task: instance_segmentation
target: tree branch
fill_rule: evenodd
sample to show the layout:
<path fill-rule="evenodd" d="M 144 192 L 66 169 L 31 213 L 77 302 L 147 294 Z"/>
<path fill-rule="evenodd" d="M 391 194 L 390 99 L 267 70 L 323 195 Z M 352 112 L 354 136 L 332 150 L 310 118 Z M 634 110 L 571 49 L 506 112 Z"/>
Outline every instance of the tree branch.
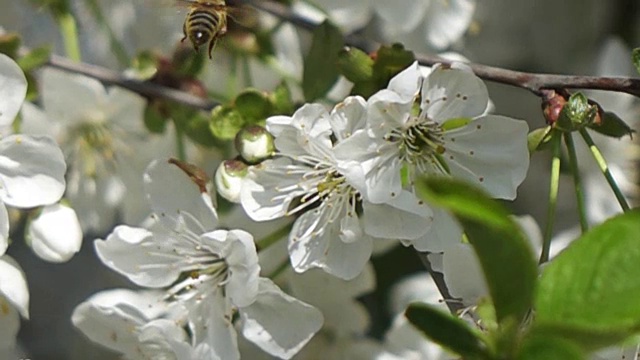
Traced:
<path fill-rule="evenodd" d="M 528 90 L 538 96 L 542 96 L 542 91 L 546 89 L 592 89 L 623 92 L 640 97 L 640 78 L 634 78 L 559 75 L 521 72 L 474 63 L 466 63 L 477 76 L 485 80 L 522 88 Z M 48 63 L 49 66 L 85 75 L 101 81 L 107 84 L 119 86 L 130 90 L 149 98 L 156 98 L 169 100 L 204 110 L 210 110 L 219 104 L 216 102 L 201 98 L 188 93 L 149 82 L 128 78 L 116 72 L 93 65 L 76 63 L 58 56 L 52 56 Z M 312 30 L 318 25 L 307 18 L 294 13 L 287 7 L 279 3 L 265 0 L 238 0 L 293 24 L 298 27 L 308 30 Z M 370 52 L 377 50 L 380 44 L 366 39 L 356 34 L 346 35 L 345 41 L 347 45 L 357 47 L 365 51 Z M 436 55 L 417 54 L 416 58 L 422 66 L 431 66 L 438 63 L 449 64 L 453 62 Z"/>

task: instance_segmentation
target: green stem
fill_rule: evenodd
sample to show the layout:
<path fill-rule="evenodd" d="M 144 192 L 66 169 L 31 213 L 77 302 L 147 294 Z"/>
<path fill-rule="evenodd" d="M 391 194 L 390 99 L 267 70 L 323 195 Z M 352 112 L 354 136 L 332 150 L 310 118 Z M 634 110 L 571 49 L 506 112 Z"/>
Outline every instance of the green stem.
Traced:
<path fill-rule="evenodd" d="M 557 199 L 559 186 L 560 168 L 560 157 L 561 135 L 559 132 L 555 132 L 552 136 L 552 142 L 553 156 L 552 161 L 550 182 L 549 197 L 547 216 L 547 222 L 543 242 L 543 247 L 539 263 L 541 264 L 548 261 L 556 209 L 557 207 Z"/>
<path fill-rule="evenodd" d="M 292 227 L 292 223 L 288 223 L 273 232 L 260 240 L 256 241 L 256 246 L 259 252 L 269 247 L 288 235 Z"/>
<path fill-rule="evenodd" d="M 584 196 L 581 177 L 578 166 L 578 162 L 572 133 L 564 133 L 564 139 L 568 151 L 571 170 L 573 175 L 574 185 L 581 229 L 584 234 L 588 229 L 588 223 L 586 213 L 586 208 L 584 200 Z"/>
<path fill-rule="evenodd" d="M 81 56 L 78 35 L 77 25 L 75 19 L 71 13 L 67 12 L 68 13 L 63 13 L 56 16 L 56 19 L 60 28 L 63 39 L 66 54 L 68 58 L 76 62 L 81 62 Z"/>
<path fill-rule="evenodd" d="M 624 212 L 631 210 L 625 198 L 612 175 L 605 160 L 600 151 L 593 141 L 587 130 L 583 128 L 579 131 L 591 151 L 594 158 L 614 193 L 620 205 Z"/>
<path fill-rule="evenodd" d="M 129 56 L 123 44 L 119 41 L 110 25 L 104 15 L 97 0 L 86 0 L 88 7 L 96 21 L 102 28 L 106 33 L 109 38 L 110 46 L 112 52 L 121 66 L 128 66 L 130 62 Z"/>
<path fill-rule="evenodd" d="M 176 150 L 178 159 L 182 161 L 187 161 L 186 151 L 184 139 L 184 132 L 181 130 L 177 128 L 176 131 Z"/>

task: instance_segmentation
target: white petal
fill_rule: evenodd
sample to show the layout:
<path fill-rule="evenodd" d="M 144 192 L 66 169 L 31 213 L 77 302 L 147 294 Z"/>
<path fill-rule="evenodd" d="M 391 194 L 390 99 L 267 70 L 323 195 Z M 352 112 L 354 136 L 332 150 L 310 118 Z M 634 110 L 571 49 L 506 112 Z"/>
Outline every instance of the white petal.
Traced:
<path fill-rule="evenodd" d="M 2 358 L 4 350 L 11 349 L 16 345 L 16 339 L 20 326 L 20 315 L 13 305 L 6 300 L 5 297 L 0 294 L 0 358 Z M 11 358 L 7 357 L 5 358 L 9 359 Z"/>
<path fill-rule="evenodd" d="M 96 240 L 94 244 L 97 255 L 103 263 L 115 271 L 125 276 L 138 285 L 150 287 L 161 287 L 171 285 L 178 277 L 182 270 L 178 265 L 180 259 L 170 255 L 177 253 L 176 247 L 180 241 L 172 241 L 168 235 L 164 237 L 158 234 L 154 234 L 144 229 L 118 225 L 106 240 Z"/>
<path fill-rule="evenodd" d="M 317 309 L 294 298 L 284 293 L 270 280 L 262 278 L 260 282 L 260 290 L 257 300 L 251 306 L 241 309 L 240 314 L 243 321 L 243 335 L 248 339 L 270 354 L 284 359 L 288 359 L 295 355 L 311 338 L 322 326 L 323 320 L 322 314 Z"/>
<path fill-rule="evenodd" d="M 365 235 L 348 244 L 339 239 L 341 232 L 339 223 L 326 223 L 315 210 L 311 210 L 299 217 L 296 221 L 290 235 L 288 248 L 292 265 L 295 271 L 302 272 L 314 267 L 318 267 L 329 273 L 346 280 L 352 279 L 360 274 L 370 257 L 372 250 L 372 241 L 370 237 Z"/>
<path fill-rule="evenodd" d="M 133 306 L 125 302 L 121 303 L 113 303 L 109 302 L 105 304 L 101 303 L 99 297 L 93 297 L 78 305 L 74 310 L 72 315 L 71 320 L 74 325 L 78 329 L 93 342 L 100 344 L 112 350 L 131 356 L 139 357 L 139 348 L 140 344 L 138 338 L 139 327 L 145 324 L 148 320 L 140 310 Z"/>
<path fill-rule="evenodd" d="M 384 89 L 376 93 L 370 97 L 367 104 L 368 128 L 376 137 L 382 137 L 388 134 L 392 130 L 403 127 L 411 117 L 412 108 L 415 98 L 415 94 L 402 94 L 392 90 Z M 408 79 L 402 76 L 397 82 L 397 87 L 408 88 L 415 86 L 416 79 Z M 409 67 L 408 73 L 411 74 Z M 414 77 L 410 75 L 409 78 Z"/>
<path fill-rule="evenodd" d="M 7 255 L 0 257 L 0 295 L 3 295 L 18 311 L 24 318 L 29 319 L 29 293 L 27 285 L 26 278 L 24 273 L 16 261 Z"/>
<path fill-rule="evenodd" d="M 353 135 L 358 130 L 363 129 L 366 124 L 366 102 L 361 96 L 351 96 L 335 106 L 331 113 L 331 118 L 330 122 L 333 130 L 333 133 L 336 137 L 338 142 Z"/>
<path fill-rule="evenodd" d="M 485 189 L 494 197 L 513 200 L 516 195 L 516 189 L 525 178 L 529 165 L 529 154 L 527 146 L 527 139 L 528 127 L 526 122 L 496 115 L 486 115 L 475 120 L 463 127 L 445 133 L 445 151 L 442 155 L 449 167 L 452 175 L 471 182 Z"/>
<path fill-rule="evenodd" d="M 284 23 L 276 31 L 272 33 L 273 44 L 276 56 L 281 69 L 287 73 L 292 75 L 295 80 L 302 81 L 303 65 L 302 51 L 300 47 L 300 40 L 296 31 L 296 29 L 292 24 Z"/>
<path fill-rule="evenodd" d="M 314 139 L 321 145 L 328 148 L 332 145 L 329 138 L 331 134 L 330 116 L 325 107 L 319 104 L 305 104 L 294 113 L 292 117 L 284 116 L 275 116 L 267 119 L 266 129 L 276 138 L 274 142 L 277 150 L 281 153 L 291 156 L 300 155 L 305 155 L 310 152 L 310 142 Z"/>
<path fill-rule="evenodd" d="M 0 194 L 7 205 L 25 208 L 51 204 L 57 202 L 61 197 L 65 188 L 65 182 L 64 178 L 66 166 L 62 152 L 55 142 L 49 137 L 38 136 L 12 135 L 0 140 L 0 177 L 3 187 Z"/>
<path fill-rule="evenodd" d="M 361 221 L 356 212 L 352 214 L 349 213 L 340 220 L 340 238 L 343 242 L 348 243 L 352 243 L 360 239 L 364 235 L 362 226 Z"/>
<path fill-rule="evenodd" d="M 423 80 L 422 70 L 417 61 L 416 61 L 392 78 L 389 83 L 387 89 L 391 90 L 407 98 L 415 98 L 419 93 Z"/>
<path fill-rule="evenodd" d="M 83 234 L 77 217 L 75 212 L 72 208 L 59 204 L 55 204 L 43 208 L 39 216 L 30 222 L 28 229 L 28 234 L 33 251 L 42 259 L 47 261 L 59 263 L 68 261 L 76 253 L 80 250 Z"/>
<path fill-rule="evenodd" d="M 226 295 L 234 305 L 241 307 L 251 304 L 255 299 L 258 289 L 258 281 L 260 269 L 255 245 L 252 235 L 242 230 L 217 230 L 202 235 L 203 242 L 202 245 L 211 249 L 213 253 L 220 254 L 229 268 L 230 276 L 225 286 L 225 291 Z"/>
<path fill-rule="evenodd" d="M 447 120 L 458 118 L 472 118 L 481 115 L 485 111 L 489 99 L 487 88 L 483 81 L 470 71 L 457 68 L 447 68 L 440 66 L 434 68 L 432 72 L 424 81 L 422 92 L 422 112 L 426 111 L 428 118 L 441 124 Z"/>
<path fill-rule="evenodd" d="M 153 210 L 157 215 L 169 221 L 175 221 L 179 223 L 185 222 L 187 227 L 199 233 L 215 229 L 217 225 L 217 213 L 212 203 L 211 197 L 206 188 L 202 188 L 201 184 L 197 184 L 182 169 L 166 160 L 154 160 L 148 167 L 144 176 L 145 192 Z"/>
<path fill-rule="evenodd" d="M 475 9 L 475 0 L 448 0 L 446 1 L 433 1 L 425 19 L 425 31 L 427 42 L 433 47 L 437 49 L 443 49 L 448 47 L 462 37 L 470 26 Z"/>
<path fill-rule="evenodd" d="M 471 305 L 476 304 L 481 297 L 487 296 L 488 292 L 487 287 L 479 261 L 472 247 L 468 244 L 458 244 L 445 250 L 443 260 L 443 270 L 445 282 L 450 293 L 453 297 L 462 298 L 465 305 Z"/>
<path fill-rule="evenodd" d="M 10 225 L 9 220 L 7 209 L 0 199 L 0 256 L 4 255 L 8 246 L 9 228 Z"/>
<path fill-rule="evenodd" d="M 192 332 L 195 338 L 195 343 L 199 343 L 203 342 L 209 344 L 213 350 L 220 359 L 236 360 L 240 358 L 238 347 L 236 330 L 231 320 L 233 316 L 233 311 L 231 307 L 227 302 L 221 291 L 217 291 L 214 295 L 207 298 L 208 302 L 201 302 L 189 312 L 190 324 Z"/>
<path fill-rule="evenodd" d="M 142 134 L 146 135 L 146 130 L 143 126 L 143 119 L 145 108 L 147 103 L 146 99 L 134 92 L 118 87 L 113 87 L 108 90 L 104 111 L 106 119 L 121 131 L 124 131 L 130 134 Z"/>
<path fill-rule="evenodd" d="M 248 216 L 255 221 L 262 221 L 271 220 L 285 215 L 291 203 L 295 198 L 304 194 L 307 190 L 297 185 L 303 181 L 302 177 L 304 173 L 313 170 L 303 165 L 294 165 L 290 159 L 286 158 L 275 158 L 277 159 L 265 161 L 259 165 L 250 168 L 249 173 L 243 182 L 241 192 L 241 203 Z"/>
<path fill-rule="evenodd" d="M 423 236 L 409 242 L 415 249 L 422 252 L 426 251 L 433 252 L 438 252 L 442 251 L 450 246 L 462 242 L 462 228 L 452 216 L 445 211 L 439 208 L 433 208 L 433 224 L 429 228 L 427 233 Z"/>
<path fill-rule="evenodd" d="M 94 79 L 80 75 L 73 74 L 59 70 L 47 67 L 42 71 L 41 82 L 40 81 L 43 106 L 48 115 L 53 119 L 63 122 L 68 126 L 75 126 L 83 122 L 105 120 L 104 109 L 106 102 L 107 94 L 103 85 L 98 81 Z"/>
<path fill-rule="evenodd" d="M 8 126 L 13 122 L 21 107 L 26 95 L 27 87 L 27 81 L 25 75 L 15 61 L 3 54 L 0 54 L 0 129 Z"/>
<path fill-rule="evenodd" d="M 433 213 L 430 207 L 411 193 L 407 191 L 402 191 L 398 196 L 394 198 L 386 204 L 375 204 L 365 201 L 363 203 L 363 219 L 366 233 L 374 237 L 388 239 L 407 239 L 409 240 L 419 238 L 428 232 L 433 220 Z"/>
<path fill-rule="evenodd" d="M 442 301 L 442 296 L 432 278 L 428 272 L 419 272 L 404 278 L 393 286 L 391 292 L 390 303 L 391 313 L 396 314 L 403 312 L 410 303 L 418 301 L 438 306 L 447 311 L 447 307 Z"/>
<path fill-rule="evenodd" d="M 61 132 L 64 131 L 59 122 L 49 118 L 49 117 L 42 109 L 30 102 L 25 102 L 20 113 L 22 118 L 22 122 L 20 126 L 20 131 L 25 134 L 30 135 L 45 135 L 53 137 L 54 139 L 58 139 Z"/>
<path fill-rule="evenodd" d="M 415 28 L 422 20 L 426 11 L 435 1 L 425 0 L 421 1 L 409 0 L 397 0 L 392 2 L 383 0 L 374 0 L 373 6 L 378 16 L 382 18 L 384 22 L 384 26 L 390 36 L 408 32 Z"/>

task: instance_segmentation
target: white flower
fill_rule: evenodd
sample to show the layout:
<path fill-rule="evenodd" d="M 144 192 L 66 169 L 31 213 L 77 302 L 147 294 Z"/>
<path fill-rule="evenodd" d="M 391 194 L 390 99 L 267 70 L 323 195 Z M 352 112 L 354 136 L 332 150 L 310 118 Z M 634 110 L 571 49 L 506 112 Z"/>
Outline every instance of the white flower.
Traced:
<path fill-rule="evenodd" d="M 44 207 L 39 215 L 29 223 L 27 237 L 33 250 L 41 259 L 53 262 L 66 262 L 76 253 L 80 250 L 83 234 L 75 211 L 70 207 L 59 204 L 56 204 Z"/>
<path fill-rule="evenodd" d="M 405 187 L 411 189 L 417 177 L 427 175 L 440 175 L 457 177 L 482 187 L 495 197 L 509 199 L 515 198 L 517 186 L 524 180 L 529 162 L 527 143 L 528 125 L 524 122 L 497 115 L 484 114 L 488 104 L 488 96 L 485 84 L 461 63 L 452 67 L 437 66 L 424 78 L 418 65 L 414 63 L 391 80 L 388 87 L 373 95 L 367 102 L 367 128 L 355 132 L 351 137 L 336 145 L 335 153 L 341 160 L 349 162 L 356 161 L 363 165 L 365 172 L 362 187 L 365 198 L 374 203 L 381 203 L 415 201 L 414 197 L 403 195 Z M 439 251 L 443 249 L 448 242 L 460 240 L 461 231 L 450 216 L 437 209 L 433 215 L 436 226 L 432 226 L 427 234 L 410 242 L 419 250 Z M 403 171 L 406 170 L 407 180 L 403 180 Z"/>
<path fill-rule="evenodd" d="M 24 107 L 22 128 L 26 133 L 51 135 L 61 144 L 69 164 L 67 195 L 72 207 L 77 211 L 83 230 L 105 231 L 113 224 L 116 214 L 120 208 L 126 223 L 139 223 L 148 215 L 142 197 L 142 183 L 139 175 L 151 159 L 168 154 L 172 149 L 169 137 L 152 135 L 144 128 L 142 117 L 146 100 L 134 93 L 118 88 L 107 89 L 97 80 L 48 68 L 43 70 L 40 83 L 44 112 L 28 102 Z"/>
<path fill-rule="evenodd" d="M 4 128 L 8 126 L 12 123 L 19 111 L 25 98 L 27 89 L 27 83 L 24 74 L 18 65 L 6 55 L 0 53 L 0 128 Z"/>
<path fill-rule="evenodd" d="M 29 294 L 24 273 L 17 263 L 9 255 L 0 256 L 0 350 L 10 349 L 14 347 L 16 337 L 20 324 L 20 315 L 28 320 L 29 316 Z"/>
<path fill-rule="evenodd" d="M 207 343 L 220 359 L 239 359 L 235 329 L 233 325 L 234 314 L 239 313 L 243 335 L 269 353 L 284 358 L 290 358 L 309 340 L 321 325 L 323 317 L 316 309 L 285 294 L 269 280 L 260 278 L 258 260 L 252 235 L 241 230 L 217 230 L 217 216 L 205 187 L 195 182 L 173 163 L 154 161 L 149 167 L 145 176 L 146 193 L 151 204 L 156 222 L 150 230 L 119 225 L 105 240 L 98 240 L 95 244 L 98 255 L 103 262 L 138 285 L 155 288 L 171 286 L 166 295 L 171 304 L 188 310 L 187 322 L 193 338 L 193 345 Z"/>
<path fill-rule="evenodd" d="M 413 238 L 420 236 L 428 226 L 431 210 L 418 200 L 383 204 L 373 204 L 367 201 L 362 202 L 360 191 L 351 184 L 361 184 L 362 170 L 358 163 L 345 161 L 340 167 L 333 151 L 333 137 L 338 144 L 365 124 L 365 101 L 359 97 L 351 97 L 338 104 L 330 114 L 319 104 L 308 104 L 299 109 L 292 117 L 277 116 L 267 119 L 267 129 L 274 135 L 276 148 L 281 157 L 266 161 L 252 168 L 243 185 L 240 202 L 251 218 L 258 221 L 264 221 L 305 211 L 295 222 L 289 238 L 289 254 L 294 269 L 300 273 L 315 266 L 344 279 L 352 279 L 360 273 L 372 252 L 372 234 L 386 239 Z M 298 204 L 290 209 L 295 199 L 300 199 Z M 404 201 L 408 193 L 401 192 L 401 197 Z M 362 214 L 357 208 L 362 204 Z"/>

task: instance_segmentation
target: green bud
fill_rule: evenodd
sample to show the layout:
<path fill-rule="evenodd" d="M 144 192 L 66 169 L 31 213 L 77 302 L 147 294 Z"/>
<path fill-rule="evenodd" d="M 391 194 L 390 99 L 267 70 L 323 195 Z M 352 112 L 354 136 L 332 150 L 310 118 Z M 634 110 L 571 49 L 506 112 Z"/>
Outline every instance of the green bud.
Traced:
<path fill-rule="evenodd" d="M 237 134 L 245 124 L 244 118 L 241 115 L 236 109 L 223 105 L 224 106 L 219 106 L 212 110 L 211 117 L 209 124 L 209 128 L 212 134 L 217 138 L 221 140 L 231 140 L 235 138 Z"/>
<path fill-rule="evenodd" d="M 234 160 L 226 160 L 221 163 L 216 171 L 214 180 L 217 191 L 223 198 L 233 203 L 239 203 L 243 179 L 245 178 L 248 172 L 248 166 L 240 160 L 232 159 Z"/>
<path fill-rule="evenodd" d="M 338 58 L 338 67 L 342 75 L 354 83 L 371 80 L 373 76 L 373 69 L 374 61 L 368 54 L 359 49 L 351 47 L 344 47 L 340 52 Z"/>
<path fill-rule="evenodd" d="M 587 98 L 581 93 L 576 93 L 572 95 L 562 109 L 555 125 L 557 129 L 567 132 L 575 131 L 590 125 L 595 121 L 598 114 L 597 105 L 590 104 Z"/>
<path fill-rule="evenodd" d="M 236 149 L 242 158 L 249 163 L 252 164 L 258 163 L 272 156 L 275 151 L 274 141 L 273 137 L 264 127 L 257 125 L 251 125 L 242 129 L 237 135 L 235 139 L 235 143 Z"/>
<path fill-rule="evenodd" d="M 245 123 L 254 123 L 265 120 L 269 116 L 272 114 L 273 109 L 273 105 L 268 97 L 268 95 L 256 89 L 247 89 L 237 96 L 234 102 L 235 108 L 240 115 L 244 118 Z"/>

